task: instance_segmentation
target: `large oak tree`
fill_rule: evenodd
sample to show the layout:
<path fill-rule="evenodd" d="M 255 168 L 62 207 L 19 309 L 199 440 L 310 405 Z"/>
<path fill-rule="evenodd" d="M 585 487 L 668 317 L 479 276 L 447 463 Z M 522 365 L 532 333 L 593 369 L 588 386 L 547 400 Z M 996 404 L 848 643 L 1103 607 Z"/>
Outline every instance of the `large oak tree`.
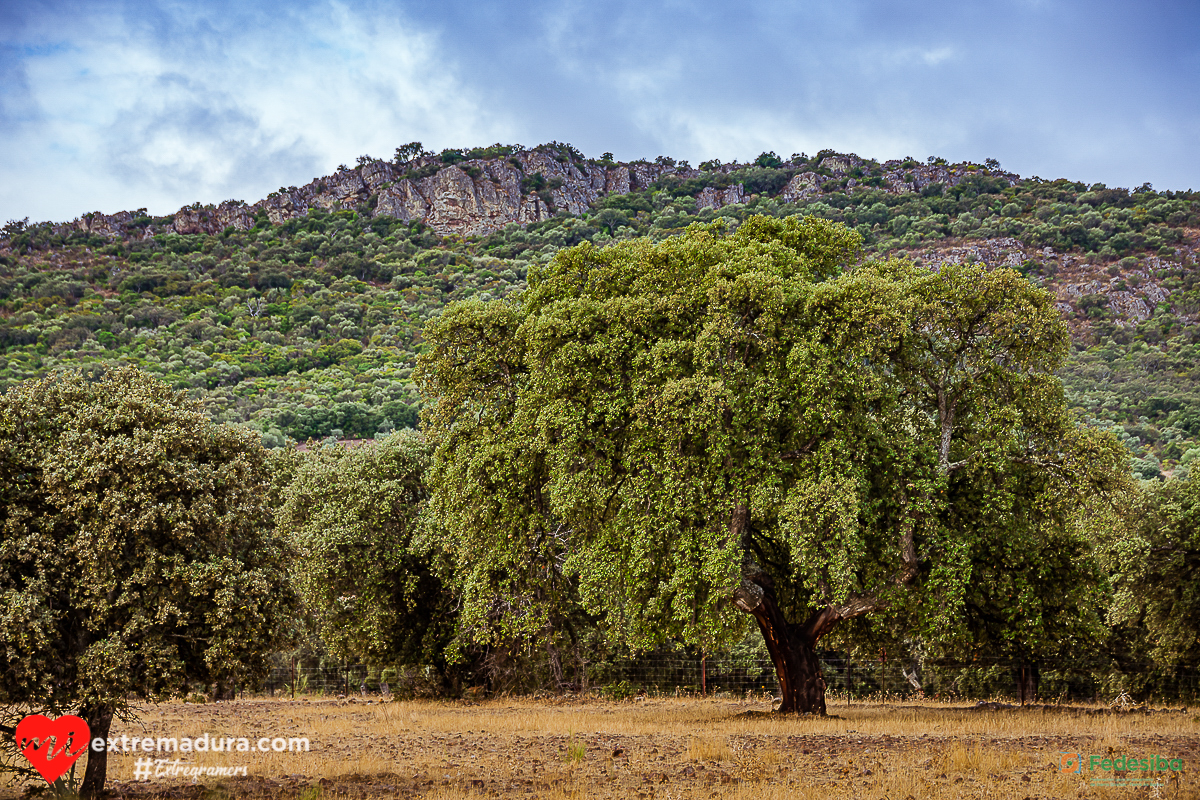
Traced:
<path fill-rule="evenodd" d="M 1050 296 L 1014 272 L 955 264 L 934 272 L 900 261 L 859 263 L 858 235 L 824 221 L 754 217 L 731 234 L 703 225 L 663 241 L 636 240 L 599 250 L 587 243 L 559 253 L 547 266 L 531 271 L 528 290 L 514 302 L 460 302 L 430 324 L 418 375 L 428 399 L 424 420 L 433 446 L 432 504 L 457 563 L 464 600 L 463 623 L 485 636 L 490 629 L 537 630 L 558 603 L 575 596 L 621 640 L 641 648 L 669 638 L 709 647 L 730 640 L 744 611 L 761 629 L 779 678 L 783 711 L 825 713 L 825 689 L 816 648 L 822 637 L 865 614 L 894 619 L 930 641 L 969 637 L 965 606 L 977 576 L 1027 570 L 1028 558 L 1005 562 L 1011 551 L 1088 554 L 1074 515 L 1075 499 L 1090 490 L 1095 466 L 1120 461 L 1111 444 L 1074 429 L 1055 373 L 1068 339 Z M 1035 598 L 1009 595 L 1001 604 L 1015 622 Z"/>
<path fill-rule="evenodd" d="M 0 396 L 0 704 L 19 704 L 51 716 L 75 712 L 87 722 L 93 737 L 106 738 L 114 715 L 128 711 L 130 697 L 157 699 L 186 691 L 191 682 L 228 684 L 264 675 L 267 655 L 277 649 L 296 604 L 286 574 L 289 553 L 274 531 L 266 503 L 265 453 L 254 432 L 212 424 L 186 397 L 134 368 L 64 374 L 22 384 Z M 90 752 L 81 789 L 84 795 L 98 794 L 106 781 L 107 753 Z"/>

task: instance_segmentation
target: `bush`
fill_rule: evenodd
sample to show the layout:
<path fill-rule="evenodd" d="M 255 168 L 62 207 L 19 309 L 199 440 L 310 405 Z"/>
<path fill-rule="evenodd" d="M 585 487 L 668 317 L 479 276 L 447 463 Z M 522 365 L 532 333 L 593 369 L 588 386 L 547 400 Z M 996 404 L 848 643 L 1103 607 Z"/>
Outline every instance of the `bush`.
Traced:
<path fill-rule="evenodd" d="M 782 159 L 773 151 L 762 152 L 755 160 L 754 163 L 757 166 L 767 168 L 777 168 L 782 167 L 783 163 Z"/>

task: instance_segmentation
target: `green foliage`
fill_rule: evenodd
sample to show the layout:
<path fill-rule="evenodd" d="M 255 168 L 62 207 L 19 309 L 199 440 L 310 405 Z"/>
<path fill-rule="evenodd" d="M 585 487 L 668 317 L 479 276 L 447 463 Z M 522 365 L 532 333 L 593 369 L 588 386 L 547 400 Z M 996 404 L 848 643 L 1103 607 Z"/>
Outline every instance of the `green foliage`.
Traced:
<path fill-rule="evenodd" d="M 117 240 L 25 220 L 4 226 L 8 247 L 0 257 L 0 389 L 63 371 L 129 362 L 191 396 L 213 421 L 250 423 L 272 447 L 291 439 L 372 438 L 415 424 L 423 403 L 411 376 L 418 354 L 434 345 L 423 331 L 447 304 L 471 299 L 479 335 L 499 324 L 525 348 L 530 320 L 504 322 L 529 273 L 537 283 L 557 274 L 548 264 L 567 247 L 619 245 L 615 265 L 633 248 L 646 254 L 693 222 L 723 222 L 728 233 L 763 229 L 754 215 L 842 223 L 862 237 L 862 256 L 1001 235 L 1108 264 L 1119 291 L 1153 279 L 1171 294 L 1138 325 L 1127 325 L 1107 293 L 1083 297 L 1071 322 L 1076 342 L 1058 370 L 1071 405 L 1088 426 L 1108 430 L 1113 438 L 1090 440 L 1063 433 L 1077 488 L 1087 483 L 1070 448 L 1094 448 L 1098 464 L 1131 466 L 1144 481 L 1183 479 L 1200 453 L 1197 338 L 1188 322 L 1200 306 L 1200 275 L 1188 257 L 1175 255 L 1186 226 L 1200 226 L 1200 195 L 1028 179 L 1011 186 L 990 160 L 981 167 L 943 164 L 951 179 L 905 195 L 878 191 L 879 165 L 863 163 L 797 204 L 782 204 L 777 194 L 800 169 L 832 176 L 821 160 L 841 154 L 825 150 L 811 160 L 795 154 L 786 166 L 766 153 L 749 166 L 706 161 L 695 178 L 682 165 L 646 190 L 603 197 L 589 213 L 504 229 L 477 239 L 435 236 L 421 224 L 368 215 L 366 209 L 318 210 L 275 226 L 259 211 L 251 231 L 227 230 L 216 236 L 154 233 L 168 220 L 135 211 L 135 236 Z M 995 517 L 954 518 L 979 535 L 958 557 L 971 564 L 1011 564 L 1008 569 L 978 567 L 960 602 L 966 613 L 942 636 L 945 654 L 1000 653 L 1016 658 L 1053 656 L 1057 640 L 1082 649 L 1095 647 L 1097 616 L 1085 610 L 1076 629 L 1065 625 L 1075 607 L 1101 608 L 1090 547 L 1064 515 L 1032 473 L 995 472 L 998 494 L 962 489 L 959 503 L 997 509 Z M 479 603 L 480 631 L 556 633 L 564 650 L 577 644 L 572 627 L 592 624 L 576 603 L 581 571 L 564 570 L 550 542 L 480 558 L 513 576 L 508 586 L 532 612 L 508 625 L 500 604 Z M 916 285 L 909 275 L 860 268 L 855 291 L 888 291 L 905 314 L 914 314 Z M 661 564 L 659 574 L 679 577 L 670 590 L 636 599 L 659 617 L 687 607 L 684 594 L 720 591 Z M 695 340 L 679 333 L 645 352 L 652 367 L 671 363 L 694 382 L 708 375 L 704 361 L 666 353 L 672 346 L 693 353 Z M 920 613 L 902 601 L 877 624 L 850 624 L 857 642 L 924 625 Z M 857 466 L 822 473 L 839 488 L 880 479 L 850 456 L 845 441 L 821 457 Z M 415 142 L 397 150 L 397 161 L 417 180 L 447 165 Z M 559 336 L 570 345 L 586 330 L 619 330 L 618 291 L 612 297 L 591 299 L 613 316 L 603 327 L 586 315 Z M 915 439 L 893 451 L 847 435 L 884 464 L 904 453 L 923 453 L 896 475 L 934 464 Z M 722 189 L 741 183 L 748 199 L 738 206 L 700 210 L 693 198 L 707 187 Z M 647 384 L 638 413 L 667 425 L 682 411 Z M 872 499 L 881 518 L 895 511 L 870 491 L 840 488 L 832 494 L 848 503 L 820 524 L 840 524 L 856 501 Z M 1054 290 L 1071 276 L 1035 255 L 1020 268 L 1030 280 Z M 688 457 L 717 452 L 695 429 L 711 406 L 694 394 Z M 454 161 L 508 157 L 520 148 L 499 144 L 447 152 Z M 499 449 L 492 469 L 513 469 L 512 478 L 551 473 L 552 464 L 505 465 L 512 450 Z M 872 558 L 894 552 L 864 533 L 844 562 L 853 566 L 869 544 Z M 922 590 L 947 591 L 960 578 L 919 575 Z M 583 159 L 575 150 L 554 142 L 541 148 L 564 164 Z M 551 483 L 541 497 L 503 498 L 524 513 L 560 487 Z M 849 278 L 832 276 L 823 281 L 795 280 L 801 294 L 820 284 L 827 293 Z M 534 174 L 522 186 L 548 197 L 554 183 Z M 710 307 L 685 292 L 686 305 L 702 320 Z M 925 425 L 935 417 L 929 398 L 914 419 Z M 815 594 L 806 589 L 789 598 L 795 610 Z M 828 570 L 834 557 L 824 551 L 810 568 Z M 499 598 L 501 578 L 477 576 Z M 540 429 L 549 443 L 563 438 L 548 422 Z M 548 452 L 549 444 L 536 441 L 523 458 Z M 585 420 L 591 411 L 552 397 Z M 1000 412 L 968 413 L 971 426 Z M 556 506 L 540 531 L 565 518 Z M 571 263 L 592 272 L 596 266 L 575 254 Z M 999 283 L 1023 298 L 1024 283 Z M 1032 543 L 1028 551 L 1012 547 L 1011 537 Z M 871 353 L 884 364 L 896 353 Z M 667 248 L 665 258 L 691 254 Z M 900 169 L 921 170 L 911 158 Z M 641 352 L 629 344 L 626 362 Z M 663 334 L 642 330 L 647 342 Z M 459 304 L 454 319 L 470 316 Z"/>
<path fill-rule="evenodd" d="M 582 742 L 576 741 L 574 732 L 571 732 L 566 748 L 565 759 L 575 764 L 581 764 L 586 755 L 586 745 Z"/>
<path fill-rule="evenodd" d="M 1180 242 L 1184 225 L 1200 223 L 1200 201 L 1193 193 L 1130 191 L 1063 181 L 1025 180 L 1010 188 L 996 173 L 972 172 L 959 186 L 929 185 L 922 192 L 896 195 L 863 186 L 876 167 L 863 163 L 859 186 L 836 188 L 793 205 L 781 205 L 774 196 L 807 161 L 793 159 L 785 169 L 757 165 L 732 169 L 707 161 L 699 177 L 664 176 L 652 189 L 601 198 L 592 212 L 576 219 L 564 214 L 531 226 L 513 225 L 477 240 L 439 239 L 419 224 L 366 216 L 356 210 L 314 211 L 276 227 L 260 212 L 251 231 L 228 230 L 218 236 L 162 234 L 118 240 L 21 221 L 7 227 L 10 249 L 0 256 L 0 388 L 66 368 L 113 362 L 132 363 L 199 399 L 216 422 L 247 422 L 292 438 L 325 437 L 332 431 L 369 439 L 383 426 L 405 427 L 421 405 L 408 374 L 422 345 L 421 329 L 446 303 L 470 297 L 496 299 L 520 290 L 529 267 L 547 262 L 557 250 L 587 241 L 603 244 L 644 236 L 662 238 L 698 222 L 724 218 L 733 227 L 754 214 L 811 216 L 852 226 L 863 238 L 865 251 L 883 253 L 984 236 L 1012 236 L 1034 245 L 1091 254 L 1094 259 L 1134 258 L 1120 271 L 1146 270 L 1145 255 Z M 1129 427 L 1131 454 L 1156 457 L 1164 477 L 1173 474 L 1178 457 L 1200 434 L 1200 399 L 1194 391 L 1196 354 L 1186 316 L 1200 307 L 1197 271 L 1186 261 L 1173 260 L 1160 277 L 1170 300 L 1136 328 L 1126 327 L 1105 300 L 1086 301 L 1087 327 L 1075 331 L 1086 348 L 1070 354 L 1062 374 L 1073 403 L 1100 424 Z M 745 205 L 700 211 L 690 198 L 709 186 L 722 190 L 740 182 L 748 195 Z M 1034 259 L 1022 271 L 1053 289 L 1064 278 Z M 514 147 L 500 144 L 460 152 L 470 158 L 502 157 Z M 429 154 L 415 141 L 398 150 L 404 165 Z M 551 181 L 525 175 L 525 187 L 550 197 Z M 408 173 L 418 179 L 446 166 L 438 157 Z M 336 346 L 341 339 L 360 342 L 362 354 L 342 356 Z M 552 144 L 545 147 L 569 161 L 572 153 Z M 154 218 L 142 213 L 137 224 L 158 225 Z M 811 163 L 839 154 L 823 150 Z M 263 301 L 258 317 L 247 305 Z"/>
<path fill-rule="evenodd" d="M 421 142 L 414 141 L 396 148 L 394 160 L 396 164 L 401 164 L 410 162 L 424 153 L 424 148 Z"/>
<path fill-rule="evenodd" d="M 1093 430 L 1067 431 L 1057 474 L 1025 469 L 1015 470 L 1003 492 L 992 486 L 965 496 L 954 516 L 958 525 L 973 526 L 971 560 L 974 566 L 964 594 L 962 616 L 950 628 L 956 635 L 945 637 L 927 656 L 957 659 L 998 658 L 1011 665 L 1028 665 L 1093 656 L 1102 651 L 1108 632 L 1104 613 L 1110 587 L 1096 548 L 1110 532 L 1098 522 L 1098 509 L 1107 506 L 1106 520 L 1113 520 L 1113 507 L 1129 500 L 1125 451 L 1108 436 Z M 1088 513 L 1078 514 L 1078 504 L 1087 504 Z"/>
<path fill-rule="evenodd" d="M 474 148 L 467 150 L 465 154 L 468 159 L 502 159 L 521 149 L 520 145 L 505 145 L 497 143 L 487 147 Z"/>
<path fill-rule="evenodd" d="M 0 369 L 0 389 L 63 368 L 120 361 L 133 363 L 202 401 L 212 419 L 222 422 L 248 422 L 296 439 L 324 438 L 337 428 L 350 438 L 372 438 L 378 430 L 414 425 L 420 401 L 409 377 L 425 320 L 451 298 L 482 294 L 501 296 L 523 286 L 524 264 L 470 256 L 466 244 L 444 247 L 424 227 L 386 218 L 367 220 L 349 210 L 331 214 L 319 212 L 256 232 L 233 232 L 219 237 L 167 235 L 128 244 L 135 252 L 155 255 L 150 263 L 134 265 L 73 248 L 68 269 L 43 269 L 38 261 L 25 261 L 0 271 L 0 302 L 9 316 L 0 319 L 0 347 L 13 349 Z"/>
<path fill-rule="evenodd" d="M 521 181 L 521 191 L 524 193 L 534 193 L 539 192 L 547 187 L 548 183 L 544 175 L 540 171 L 530 175 L 524 176 Z"/>
<path fill-rule="evenodd" d="M 783 166 L 783 160 L 773 151 L 768 151 L 761 154 L 756 158 L 754 164 L 759 167 L 770 168 L 778 168 Z"/>
<path fill-rule="evenodd" d="M 285 645 L 296 600 L 285 575 L 292 555 L 273 531 L 265 499 L 265 453 L 252 432 L 213 424 L 179 393 L 133 368 L 68 374 L 11 387 L 0 399 L 0 636 L 0 704 L 25 704 L 54 715 L 79 711 L 96 736 L 105 737 L 112 714 L 127 712 L 131 698 L 158 699 L 184 694 L 190 684 L 251 682 L 265 675 L 267 655 Z"/>
<path fill-rule="evenodd" d="M 758 194 L 773 195 L 781 191 L 788 182 L 794 171 L 768 167 L 762 165 L 729 172 L 728 178 L 731 183 L 742 183 L 746 194 Z"/>
<path fill-rule="evenodd" d="M 285 550 L 271 534 L 261 492 L 264 454 L 254 435 L 214 425 L 175 391 L 132 368 L 66 376 L 18 385 L 0 398 L 0 433 L 3 437 L 4 547 L 5 639 L 17 647 L 6 654 L 4 702 L 46 701 L 57 709 L 81 702 L 123 703 L 126 693 L 152 698 L 180 690 L 187 681 L 252 678 L 261 672 L 263 651 L 277 642 L 290 593 L 280 586 Z"/>
<path fill-rule="evenodd" d="M 275 519 L 298 553 L 294 574 L 304 604 L 326 646 L 339 658 L 372 663 L 440 663 L 454 628 L 451 600 L 428 557 L 411 546 L 427 496 L 424 476 L 429 452 L 417 432 L 404 431 L 357 448 L 328 446 L 307 452 L 295 463 L 287 463 L 281 506 Z"/>
<path fill-rule="evenodd" d="M 982 570 L 1021 590 L 991 598 L 1007 615 L 1005 634 L 1038 645 L 1050 635 L 1041 610 L 1052 607 L 1059 623 L 1081 598 L 1025 575 L 1050 563 L 1076 578 L 1071 559 L 1086 552 L 1073 510 L 1093 482 L 1094 455 L 1114 446 L 1074 437 L 1053 372 L 1065 351 L 1066 333 L 1049 296 L 1010 271 L 956 266 L 935 274 L 895 261 L 853 269 L 859 236 L 815 219 L 749 217 L 732 235 L 701 225 L 660 242 L 634 240 L 600 250 L 583 243 L 531 272 L 529 289 L 514 303 L 455 303 L 430 325 L 418 372 L 426 396 L 425 427 L 434 446 L 432 510 L 443 523 L 464 596 L 463 625 L 480 638 L 541 629 L 576 585 L 585 610 L 601 618 L 612 636 L 641 649 L 669 639 L 711 648 L 735 640 L 743 628 L 729 600 L 750 575 L 770 586 L 790 620 L 844 607 L 886 612 L 932 640 L 954 643 L 973 636 L 964 607 Z M 1029 541 L 1023 560 L 1004 559 L 1020 541 Z"/>
<path fill-rule="evenodd" d="M 1150 654 L 1159 661 L 1170 664 L 1180 662 L 1195 663 L 1200 656 L 1200 544 L 1200 471 L 1193 470 L 1186 479 L 1151 487 L 1133 504 L 1124 527 L 1111 537 L 1108 557 L 1116 588 L 1110 617 L 1115 624 L 1144 625 L 1150 644 Z"/>

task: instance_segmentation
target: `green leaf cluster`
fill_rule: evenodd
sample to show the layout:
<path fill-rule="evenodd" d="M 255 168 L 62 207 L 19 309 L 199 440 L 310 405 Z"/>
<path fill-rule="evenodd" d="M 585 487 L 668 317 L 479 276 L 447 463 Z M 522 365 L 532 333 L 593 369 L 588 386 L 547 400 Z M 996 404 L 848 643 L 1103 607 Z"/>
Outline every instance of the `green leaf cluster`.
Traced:
<path fill-rule="evenodd" d="M 296 601 L 287 576 L 291 550 L 274 534 L 266 499 L 265 453 L 253 434 L 211 423 L 197 407 L 166 386 L 131 367 L 61 375 L 16 386 L 0 397 L 0 684 L 0 703 L 22 703 L 59 713 L 82 705 L 122 710 L 132 698 L 152 699 L 183 693 L 189 685 L 253 681 L 264 675 L 267 655 L 285 643 Z"/>
<path fill-rule="evenodd" d="M 372 663 L 441 663 L 454 631 L 453 597 L 436 569 L 440 552 L 426 553 L 414 545 L 428 494 L 425 482 L 428 448 L 416 431 L 403 431 L 387 436 L 372 446 L 352 448 L 328 446 L 298 454 L 279 454 L 289 460 L 276 521 L 298 555 L 292 574 L 317 631 L 332 654 L 342 659 Z"/>

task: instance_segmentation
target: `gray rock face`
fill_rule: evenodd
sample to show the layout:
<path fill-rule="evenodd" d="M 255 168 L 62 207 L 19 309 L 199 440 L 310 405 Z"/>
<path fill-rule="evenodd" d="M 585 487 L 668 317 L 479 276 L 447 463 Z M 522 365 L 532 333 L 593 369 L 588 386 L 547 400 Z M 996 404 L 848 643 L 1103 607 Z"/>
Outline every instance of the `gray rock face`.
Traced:
<path fill-rule="evenodd" d="M 391 216 L 404 221 L 423 221 L 429 213 L 429 204 L 409 179 L 403 179 L 395 184 L 385 188 L 380 192 L 375 214 Z"/>
<path fill-rule="evenodd" d="M 736 184 L 723 190 L 719 190 L 712 187 L 705 187 L 697 197 L 697 209 L 711 208 L 715 209 L 745 201 L 743 184 Z"/>
<path fill-rule="evenodd" d="M 226 201 L 215 208 L 207 207 L 186 207 L 177 212 L 172 227 L 176 233 L 187 234 L 221 231 L 229 227 L 239 230 L 247 230 L 253 226 L 249 207 L 238 201 Z"/>
<path fill-rule="evenodd" d="M 491 165 L 487 175 L 474 179 L 461 169 L 454 166 L 443 169 L 435 175 L 420 182 L 421 194 L 428 199 L 429 210 L 423 220 L 438 234 L 483 235 L 502 228 L 511 222 L 528 223 L 549 218 L 552 214 L 542 199 L 532 194 L 521 194 L 520 173 L 502 164 Z"/>
<path fill-rule="evenodd" d="M 1113 314 L 1117 327 L 1133 326 L 1151 317 L 1159 303 L 1170 302 L 1170 290 L 1161 285 L 1161 275 L 1166 274 L 1169 266 L 1156 256 L 1147 257 L 1138 268 L 1118 277 L 1110 276 L 1102 265 L 1090 264 L 1083 257 L 1057 253 L 1051 248 L 1027 248 L 1017 239 L 1010 237 L 999 237 L 966 244 L 942 246 L 915 252 L 924 266 L 936 272 L 945 264 L 978 262 L 991 267 L 1020 268 L 1025 262 L 1033 262 L 1070 276 L 1056 286 L 1056 307 L 1066 315 L 1081 314 L 1081 299 L 1090 296 L 1101 296 Z M 1124 289 L 1122 280 L 1136 285 Z M 1175 313 L 1188 316 L 1176 308 Z"/>
<path fill-rule="evenodd" d="M 133 215 L 126 210 L 112 215 L 94 214 L 86 215 L 75 221 L 74 226 L 87 233 L 113 238 L 123 236 L 127 225 L 133 219 Z"/>
<path fill-rule="evenodd" d="M 804 172 L 794 176 L 785 187 L 779 198 L 785 202 L 790 203 L 799 201 L 820 193 L 820 186 L 827 179 L 813 172 Z"/>
<path fill-rule="evenodd" d="M 852 164 L 851 157 L 845 156 L 831 156 L 821 160 L 820 165 L 825 168 L 829 169 L 835 175 L 843 175 L 849 172 L 856 164 Z"/>
<path fill-rule="evenodd" d="M 305 186 L 284 188 L 253 205 L 226 203 L 219 207 L 187 207 L 176 213 L 172 229 L 178 233 L 217 233 L 229 226 L 247 230 L 260 212 L 275 225 L 306 214 L 315 207 L 331 211 L 347 208 L 362 209 L 374 200 L 373 214 L 424 223 L 440 235 L 484 236 L 511 223 L 526 224 L 547 219 L 560 211 L 582 214 L 607 193 L 623 194 L 647 187 L 673 167 L 644 163 L 609 167 L 572 161 L 543 150 L 520 151 L 505 159 L 472 160 L 444 166 L 437 157 L 423 157 L 401 167 L 384 161 L 374 161 L 318 179 Z M 87 224 L 107 236 L 121 236 L 129 215 L 101 218 L 95 214 Z M 741 201 L 740 186 L 725 192 L 718 205 Z M 409 178 L 412 169 L 419 177 Z"/>
<path fill-rule="evenodd" d="M 343 169 L 301 187 L 285 187 L 252 205 L 230 200 L 216 207 L 192 205 L 179 210 L 168 230 L 181 234 L 218 233 L 227 228 L 249 230 L 260 213 L 276 225 L 318 208 L 333 211 L 347 209 L 427 224 L 436 234 L 487 235 L 511 223 L 526 224 L 544 220 L 562 211 L 580 215 L 605 195 L 642 191 L 667 174 L 688 180 L 706 174 L 668 159 L 609 166 L 575 160 L 552 146 L 519 151 L 502 158 L 463 161 L 453 165 L 443 164 L 438 156 L 426 155 L 402 165 L 384 161 L 368 161 L 352 169 Z M 950 187 L 967 179 L 979 169 L 969 165 L 919 165 L 903 168 L 898 160 L 877 165 L 852 154 L 827 154 L 816 167 L 794 175 L 778 197 L 782 202 L 799 202 L 821 195 L 831 180 L 849 189 L 865 181 L 864 173 L 880 166 L 883 190 L 894 193 L 918 191 L 938 182 Z M 160 226 L 129 226 L 135 215 L 122 211 L 114 215 L 92 214 L 58 228 L 75 228 L 110 238 L 162 233 Z M 706 187 L 697 195 L 697 207 L 715 209 L 747 200 L 741 183 L 724 188 Z M 727 174 L 747 166 L 735 164 L 719 165 L 716 171 Z M 1013 186 L 1019 176 L 990 170 Z"/>

